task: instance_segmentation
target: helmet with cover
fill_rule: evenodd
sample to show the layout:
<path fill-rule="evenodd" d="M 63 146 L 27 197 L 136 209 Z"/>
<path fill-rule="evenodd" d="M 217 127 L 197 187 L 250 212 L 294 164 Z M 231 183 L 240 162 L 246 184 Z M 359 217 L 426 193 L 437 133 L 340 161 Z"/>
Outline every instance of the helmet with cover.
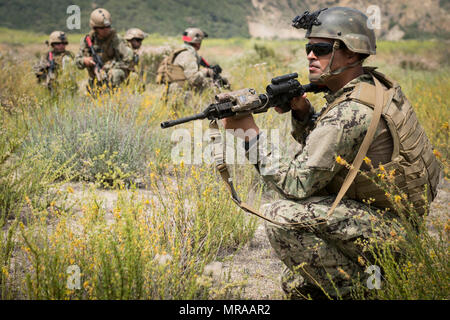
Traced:
<path fill-rule="evenodd" d="M 319 80 L 322 82 L 331 76 L 336 75 L 358 64 L 361 64 L 365 57 L 376 54 L 376 39 L 374 31 L 366 15 L 360 11 L 352 8 L 344 7 L 335 7 L 331 8 L 326 8 L 312 12 L 306 11 L 300 16 L 296 16 L 292 22 L 293 27 L 307 30 L 305 38 L 325 38 L 334 40 L 332 55 L 329 64 Z M 352 65 L 346 66 L 333 71 L 330 70 L 336 50 L 341 47 L 340 41 L 352 52 L 360 54 L 361 59 Z"/>
<path fill-rule="evenodd" d="M 49 39 L 49 44 L 51 45 L 55 43 L 63 43 L 67 45 L 68 43 L 68 42 L 66 34 L 62 31 L 54 31 L 50 34 Z"/>
<path fill-rule="evenodd" d="M 189 43 L 194 43 L 198 44 L 202 42 L 203 39 L 208 37 L 208 34 L 200 29 L 198 28 L 187 28 L 183 33 L 182 41 Z"/>
<path fill-rule="evenodd" d="M 142 29 L 136 28 L 130 28 L 132 29 L 128 29 L 124 37 L 126 41 L 127 40 L 138 39 L 142 40 L 148 36 L 149 35 L 141 30 Z"/>
<path fill-rule="evenodd" d="M 105 9 L 101 8 L 97 8 L 91 13 L 90 17 L 90 21 L 89 23 L 91 28 L 96 28 L 96 27 L 100 28 L 109 27 L 111 26 L 111 16 L 109 12 Z"/>

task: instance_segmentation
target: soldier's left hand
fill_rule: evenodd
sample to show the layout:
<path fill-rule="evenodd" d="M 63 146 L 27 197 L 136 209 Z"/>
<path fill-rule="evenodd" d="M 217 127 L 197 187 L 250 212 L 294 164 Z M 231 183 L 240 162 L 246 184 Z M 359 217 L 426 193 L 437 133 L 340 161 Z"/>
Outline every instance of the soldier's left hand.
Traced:
<path fill-rule="evenodd" d="M 211 79 L 214 75 L 214 71 L 210 68 L 205 68 L 204 71 L 204 75 L 207 77 L 211 77 Z"/>
<path fill-rule="evenodd" d="M 222 122 L 225 129 L 229 129 L 236 130 L 232 133 L 236 136 L 246 140 L 247 141 L 255 136 L 259 133 L 259 129 L 255 122 L 252 114 L 236 117 L 230 117 L 222 119 Z M 240 132 L 236 129 L 241 129 L 244 130 Z"/>

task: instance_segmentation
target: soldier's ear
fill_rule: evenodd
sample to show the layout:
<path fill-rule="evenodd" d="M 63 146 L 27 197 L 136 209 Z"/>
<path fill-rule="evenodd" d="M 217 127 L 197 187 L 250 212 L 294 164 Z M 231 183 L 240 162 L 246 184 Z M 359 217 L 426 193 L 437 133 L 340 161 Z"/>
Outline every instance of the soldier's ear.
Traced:
<path fill-rule="evenodd" d="M 355 63 L 356 61 L 360 60 L 360 57 L 358 53 L 353 52 L 346 48 L 344 49 L 344 53 L 346 57 L 349 64 Z"/>

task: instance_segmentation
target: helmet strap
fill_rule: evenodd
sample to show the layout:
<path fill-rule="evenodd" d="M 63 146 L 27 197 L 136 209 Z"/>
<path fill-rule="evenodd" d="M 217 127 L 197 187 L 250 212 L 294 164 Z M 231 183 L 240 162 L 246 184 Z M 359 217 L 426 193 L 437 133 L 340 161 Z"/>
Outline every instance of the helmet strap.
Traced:
<path fill-rule="evenodd" d="M 324 72 L 319 78 L 317 82 L 321 84 L 325 84 L 325 81 L 329 79 L 330 77 L 335 76 L 350 68 L 352 68 L 360 64 L 362 64 L 362 60 L 359 60 L 351 64 L 337 69 L 338 70 L 331 71 L 331 67 L 334 59 L 335 53 L 335 52 L 339 47 L 339 40 L 334 40 L 331 58 L 327 66 L 324 71 Z"/>
<path fill-rule="evenodd" d="M 325 80 L 332 76 L 331 70 L 331 66 L 334 60 L 335 53 L 336 51 L 339 47 L 339 42 L 338 40 L 334 40 L 332 51 L 332 54 L 329 62 L 323 73 L 319 78 L 317 82 L 321 84 L 324 84 Z"/>

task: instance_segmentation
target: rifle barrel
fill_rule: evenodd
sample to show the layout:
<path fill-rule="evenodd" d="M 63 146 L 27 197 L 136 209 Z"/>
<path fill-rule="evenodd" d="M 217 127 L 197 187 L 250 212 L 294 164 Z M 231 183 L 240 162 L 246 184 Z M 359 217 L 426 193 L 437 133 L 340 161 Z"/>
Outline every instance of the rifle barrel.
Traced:
<path fill-rule="evenodd" d="M 203 119 L 207 118 L 206 117 L 204 112 L 198 114 L 182 118 L 173 120 L 166 121 L 161 123 L 161 128 L 166 128 L 174 126 L 180 124 L 195 120 Z"/>

